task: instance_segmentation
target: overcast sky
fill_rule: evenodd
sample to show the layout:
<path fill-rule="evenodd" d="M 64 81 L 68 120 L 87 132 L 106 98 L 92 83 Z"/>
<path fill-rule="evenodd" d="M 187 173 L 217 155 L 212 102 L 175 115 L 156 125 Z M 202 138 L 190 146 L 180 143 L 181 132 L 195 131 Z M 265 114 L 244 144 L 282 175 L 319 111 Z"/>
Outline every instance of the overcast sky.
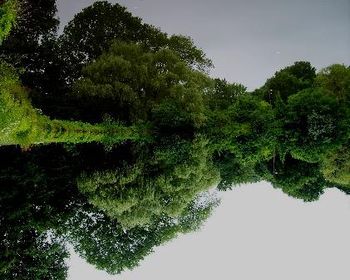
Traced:
<path fill-rule="evenodd" d="M 350 221 L 350 199 L 337 190 L 328 190 L 320 201 L 306 204 L 288 197 L 267 184 L 260 183 L 253 185 L 241 187 L 224 194 L 221 205 L 200 232 L 184 236 L 158 249 L 142 263 L 139 268 L 117 277 L 110 277 L 103 272 L 99 272 L 74 255 L 70 262 L 69 280 L 100 280 L 118 279 L 122 280 L 159 279 L 197 279 L 282 280 L 308 279 L 327 280 L 331 279 L 346 280 L 350 279 Z M 129 11 L 170 34 L 182 34 L 191 36 L 194 40 L 214 62 L 215 68 L 210 75 L 225 78 L 231 82 L 239 82 L 251 89 L 261 86 L 268 77 L 278 70 L 299 60 L 307 60 L 319 69 L 334 63 L 350 64 L 350 0 L 156 0 L 121 0 L 109 2 L 117 2 L 128 7 Z M 86 0 L 58 0 L 59 15 L 63 24 L 72 18 L 76 12 L 96 1 Z"/>
<path fill-rule="evenodd" d="M 261 86 L 265 80 L 278 70 L 298 60 L 307 60 L 319 69 L 334 63 L 341 63 L 350 64 L 350 0 L 121 0 L 109 2 L 117 2 L 125 6 L 134 14 L 140 17 L 147 23 L 155 25 L 170 34 L 182 34 L 191 36 L 199 47 L 213 60 L 215 68 L 211 75 L 225 78 L 229 81 L 242 83 L 251 89 Z M 83 7 L 91 4 L 96 1 L 88 0 L 58 0 L 61 21 L 65 23 L 70 19 Z"/>
<path fill-rule="evenodd" d="M 69 280 L 252 280 L 350 280 L 350 244 L 349 240 L 350 232 L 350 199 L 344 194 L 336 190 L 327 190 L 318 202 L 307 203 L 288 197 L 279 190 L 273 189 L 268 183 L 258 183 L 239 187 L 223 195 L 222 202 L 200 232 L 189 234 L 172 241 L 166 245 L 156 249 L 155 253 L 146 258 L 139 267 L 130 272 L 123 273 L 119 276 L 110 276 L 106 273 L 96 270 L 74 255 L 70 263 Z"/>

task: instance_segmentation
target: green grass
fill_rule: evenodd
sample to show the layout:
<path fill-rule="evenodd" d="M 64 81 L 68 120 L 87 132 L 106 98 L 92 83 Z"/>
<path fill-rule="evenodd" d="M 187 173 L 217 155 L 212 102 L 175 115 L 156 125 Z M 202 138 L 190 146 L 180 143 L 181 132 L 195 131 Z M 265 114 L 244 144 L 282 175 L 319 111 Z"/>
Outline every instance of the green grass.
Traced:
<path fill-rule="evenodd" d="M 38 110 L 32 107 L 25 90 L 20 84 L 13 69 L 8 65 L 0 63 L 0 145 L 19 145 L 26 147 L 39 144 L 58 143 L 76 143 L 99 142 L 107 144 L 112 144 L 128 140 L 138 141 L 147 139 L 147 137 L 138 132 L 144 130 L 135 126 L 127 127 L 115 122 L 106 122 L 94 125 L 78 121 L 58 120 L 52 120 L 48 117 L 44 115 Z"/>

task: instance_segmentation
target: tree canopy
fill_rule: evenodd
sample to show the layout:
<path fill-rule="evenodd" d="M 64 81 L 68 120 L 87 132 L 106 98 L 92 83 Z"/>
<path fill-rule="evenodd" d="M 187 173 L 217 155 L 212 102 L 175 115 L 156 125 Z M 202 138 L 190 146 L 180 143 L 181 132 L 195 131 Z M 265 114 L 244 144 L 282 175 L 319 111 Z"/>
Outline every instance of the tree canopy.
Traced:
<path fill-rule="evenodd" d="M 18 6 L 15 0 L 7 0 L 0 7 L 0 210 L 2 214 L 0 218 L 0 279 L 66 279 L 68 246 L 72 245 L 79 255 L 98 268 L 113 274 L 135 267 L 156 247 L 182 234 L 199 229 L 219 202 L 215 195 L 215 188 L 223 192 L 239 185 L 265 180 L 288 195 L 306 202 L 317 200 L 327 188 L 337 188 L 350 195 L 350 128 L 350 67 L 336 63 L 318 71 L 309 62 L 299 61 L 276 72 L 262 87 L 250 92 L 244 85 L 217 78 L 211 78 L 208 71 L 213 64 L 188 36 L 169 35 L 135 17 L 122 6 L 104 1 L 96 2 L 79 13 L 67 24 L 62 34 L 57 35 L 58 21 L 55 0 L 22 0 Z"/>
<path fill-rule="evenodd" d="M 155 126 L 178 127 L 198 127 L 202 125 L 205 119 L 202 92 L 206 90 L 211 84 L 209 77 L 199 71 L 193 70 L 173 51 L 164 48 L 151 53 L 139 45 L 120 42 L 115 42 L 108 51 L 104 53 L 92 63 L 82 69 L 82 78 L 75 83 L 72 94 L 88 109 L 94 104 L 94 114 L 89 113 L 90 119 L 99 119 L 104 113 L 127 123 L 133 123 L 151 121 Z"/>

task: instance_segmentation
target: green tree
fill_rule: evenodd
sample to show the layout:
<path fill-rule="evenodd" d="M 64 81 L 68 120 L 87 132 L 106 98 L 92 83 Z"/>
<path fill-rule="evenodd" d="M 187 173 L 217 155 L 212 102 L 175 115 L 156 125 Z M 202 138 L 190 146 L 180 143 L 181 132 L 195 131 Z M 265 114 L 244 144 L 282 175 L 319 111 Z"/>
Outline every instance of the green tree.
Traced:
<path fill-rule="evenodd" d="M 23 85 L 32 89 L 30 93 L 36 106 L 42 109 L 47 113 L 49 112 L 44 105 L 47 101 L 57 89 L 61 89 L 62 80 L 60 76 L 59 65 L 59 57 L 55 43 L 55 37 L 59 22 L 55 16 L 56 12 L 56 7 L 55 0 L 21 0 L 16 24 L 7 38 L 0 47 L 0 58 L 18 69 L 21 69 L 20 78 Z"/>
<path fill-rule="evenodd" d="M 212 110 L 226 110 L 229 106 L 234 104 L 237 100 L 237 98 L 247 93 L 246 87 L 240 84 L 234 83 L 229 83 L 225 80 L 219 79 L 214 79 L 214 89 L 206 92 L 205 97 L 206 102 L 208 107 Z"/>
<path fill-rule="evenodd" d="M 4 40 L 9 34 L 11 30 L 15 24 L 17 18 L 18 6 L 18 2 L 15 0 L 8 0 L 4 2 L 5 3 L 0 2 L 0 46 Z"/>
<path fill-rule="evenodd" d="M 0 275 L 3 279 L 14 280 L 20 279 L 27 280 L 37 279 L 60 280 L 65 280 L 67 276 L 67 272 L 68 268 L 64 260 L 68 257 L 68 253 L 62 242 L 52 236 L 44 234 L 39 234 L 33 230 L 25 231 L 22 229 L 12 227 L 12 230 L 18 234 L 14 237 L 12 231 L 6 240 L 2 240 L 0 247 L 2 252 L 0 259 Z M 17 238 L 13 240 L 9 240 L 9 238 Z"/>
<path fill-rule="evenodd" d="M 304 160 L 308 162 L 316 162 L 322 160 L 323 156 L 330 150 L 338 146 L 346 139 L 348 132 L 347 128 L 349 121 L 345 107 L 338 104 L 335 98 L 330 96 L 323 89 L 308 89 L 291 96 L 288 101 L 285 118 L 285 132 L 292 156 L 298 159 Z"/>
<path fill-rule="evenodd" d="M 335 96 L 339 101 L 343 102 L 345 101 L 350 102 L 350 67 L 343 65 L 338 64 L 334 64 L 321 70 L 317 75 L 316 80 L 316 84 L 320 87 L 326 89 L 330 95 Z"/>
<path fill-rule="evenodd" d="M 206 128 L 205 128 L 212 145 L 212 149 L 218 152 L 228 151 L 233 154 L 242 162 L 256 162 L 271 157 L 276 144 L 276 131 L 278 127 L 275 121 L 275 114 L 271 106 L 266 102 L 253 95 L 242 95 L 230 106 L 225 110 L 210 111 Z"/>
<path fill-rule="evenodd" d="M 102 210 L 109 216 L 115 219 L 125 228 L 131 228 L 150 224 L 159 217 L 164 215 L 168 217 L 179 217 L 190 203 L 201 193 L 215 186 L 218 179 L 218 174 L 210 161 L 210 156 L 206 140 L 198 138 L 190 142 L 179 139 L 166 143 L 163 139 L 160 146 L 153 147 L 147 152 L 141 152 L 149 149 L 142 146 L 134 164 L 125 164 L 121 169 L 83 174 L 78 181 L 78 187 L 88 198 L 93 205 Z"/>
<path fill-rule="evenodd" d="M 237 185 L 253 183 L 260 181 L 260 177 L 255 169 L 256 162 L 246 162 L 233 154 L 226 151 L 218 154 L 214 154 L 214 164 L 218 169 L 220 173 L 220 181 L 217 188 L 222 191 L 228 190 Z"/>
<path fill-rule="evenodd" d="M 322 163 L 322 172 L 325 178 L 330 182 L 350 187 L 350 149 L 349 145 L 341 146 L 341 147 L 334 151 L 331 151 L 325 158 Z"/>
<path fill-rule="evenodd" d="M 194 203 L 190 204 L 178 219 L 174 219 L 167 217 L 160 217 L 152 223 L 146 227 L 136 227 L 131 229 L 125 230 L 114 220 L 93 208 L 87 206 L 76 213 L 72 220 L 69 223 L 69 240 L 73 245 L 77 253 L 89 263 L 94 265 L 98 268 L 106 271 L 111 274 L 119 273 L 127 269 L 131 270 L 137 266 L 148 255 L 153 252 L 155 247 L 165 243 L 176 237 L 180 234 L 186 233 L 199 229 L 203 222 L 207 219 L 218 202 L 214 197 L 208 197 L 199 204 Z"/>
<path fill-rule="evenodd" d="M 317 200 L 327 186 L 325 181 L 320 172 L 320 166 L 316 163 L 310 163 L 292 158 L 289 154 L 282 160 L 278 157 L 274 160 L 260 163 L 260 166 L 256 168 L 257 172 L 261 177 L 261 178 L 270 182 L 276 188 L 280 188 L 285 193 L 292 197 L 304 200 L 305 202 Z"/>
<path fill-rule="evenodd" d="M 72 185 L 67 178 L 71 173 L 71 169 L 61 165 L 65 155 L 64 150 L 57 147 L 32 149 L 32 151 L 24 153 L 17 147 L 12 146 L 0 148 L 0 197 L 0 210 L 1 214 L 0 221 L 0 279 L 16 280 L 21 279 L 25 280 L 40 279 L 66 280 L 67 268 L 65 261 L 68 255 L 65 245 L 61 237 L 54 233 L 60 228 L 69 214 L 75 207 L 75 202 L 78 192 L 72 191 Z"/>
<path fill-rule="evenodd" d="M 75 16 L 73 20 L 69 22 L 60 38 L 62 54 L 66 63 L 66 69 L 68 80 L 73 81 L 80 76 L 82 67 L 91 62 L 109 49 L 112 42 L 116 40 L 129 43 L 138 43 L 144 45 L 148 51 L 156 51 L 162 48 L 168 48 L 176 53 L 190 66 L 200 69 L 204 69 L 211 66 L 210 60 L 206 58 L 202 50 L 195 47 L 191 39 L 184 36 L 172 36 L 170 37 L 153 26 L 143 23 L 140 18 L 134 16 L 123 7 L 118 4 L 113 5 L 105 1 L 99 1 L 86 8 Z"/>
<path fill-rule="evenodd" d="M 278 95 L 285 103 L 289 96 L 295 94 L 300 91 L 309 88 L 313 86 L 316 75 L 316 70 L 309 62 L 299 61 L 275 73 L 273 77 L 267 80 L 263 87 L 255 91 L 255 93 L 261 96 L 265 100 L 271 104 L 274 104 Z"/>
<path fill-rule="evenodd" d="M 117 119 L 129 123 L 133 123 L 150 121 L 159 128 L 164 127 L 170 128 L 198 127 L 204 123 L 205 119 L 203 97 L 203 93 L 211 84 L 210 80 L 204 73 L 190 69 L 176 53 L 168 49 L 161 49 L 155 52 L 148 52 L 139 45 L 115 42 L 108 52 L 104 53 L 94 62 L 83 69 L 83 77 L 77 81 L 74 87 L 74 94 L 82 102 L 92 115 L 90 108 L 94 105 L 94 111 L 100 118 L 104 114 L 108 114 Z M 93 118 L 99 117 L 93 114 Z"/>

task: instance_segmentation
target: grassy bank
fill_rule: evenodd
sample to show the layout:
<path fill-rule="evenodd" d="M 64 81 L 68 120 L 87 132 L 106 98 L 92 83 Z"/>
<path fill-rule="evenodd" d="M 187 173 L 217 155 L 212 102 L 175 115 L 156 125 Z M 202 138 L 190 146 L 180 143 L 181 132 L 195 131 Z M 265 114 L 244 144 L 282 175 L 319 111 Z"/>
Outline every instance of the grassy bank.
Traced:
<path fill-rule="evenodd" d="M 58 120 L 52 120 L 48 117 L 44 115 L 37 109 L 33 108 L 27 96 L 26 90 L 20 85 L 16 76 L 12 68 L 2 63 L 0 66 L 0 145 L 16 145 L 27 146 L 39 144 L 56 143 L 76 143 L 99 142 L 108 144 L 121 142 L 127 140 L 142 140 L 146 138 L 139 133 L 140 129 L 134 126 L 126 127 L 120 124 L 113 122 L 106 122 L 94 125 L 78 121 Z"/>

